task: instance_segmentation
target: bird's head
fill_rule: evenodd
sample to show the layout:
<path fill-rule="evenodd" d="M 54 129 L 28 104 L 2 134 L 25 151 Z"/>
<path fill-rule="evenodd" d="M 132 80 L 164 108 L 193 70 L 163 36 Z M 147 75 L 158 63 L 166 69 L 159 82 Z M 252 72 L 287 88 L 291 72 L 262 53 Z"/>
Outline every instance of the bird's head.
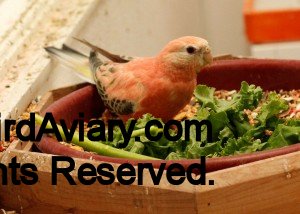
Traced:
<path fill-rule="evenodd" d="M 164 61 L 164 64 L 172 67 L 181 69 L 184 68 L 191 68 L 188 70 L 192 70 L 197 72 L 201 70 L 201 68 L 208 64 L 212 63 L 212 57 L 210 48 L 206 40 L 198 37 L 189 36 L 185 36 L 171 41 L 163 48 L 159 55 L 160 60 Z"/>

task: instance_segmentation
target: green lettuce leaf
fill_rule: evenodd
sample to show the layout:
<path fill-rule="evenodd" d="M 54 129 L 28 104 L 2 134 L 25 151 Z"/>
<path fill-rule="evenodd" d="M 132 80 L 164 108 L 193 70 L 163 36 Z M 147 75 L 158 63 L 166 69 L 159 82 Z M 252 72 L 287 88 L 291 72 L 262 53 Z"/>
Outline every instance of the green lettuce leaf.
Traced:
<path fill-rule="evenodd" d="M 277 148 L 290 145 L 292 144 L 299 143 L 300 141 L 300 126 L 287 126 L 283 124 L 279 124 L 267 142 L 267 143 L 266 147 L 270 149 L 273 148 Z"/>
<path fill-rule="evenodd" d="M 262 124 L 266 124 L 267 120 L 279 114 L 279 113 L 288 109 L 288 105 L 286 101 L 280 98 L 275 92 L 274 92 L 269 93 L 269 94 L 267 102 L 263 104 L 261 109 L 260 113 L 257 118 L 261 123 Z"/>
<path fill-rule="evenodd" d="M 205 85 L 198 85 L 195 90 L 194 93 L 195 96 L 197 100 L 201 102 L 203 108 L 204 107 L 208 107 L 215 111 L 217 110 L 216 102 L 214 96 L 215 88 L 209 87 Z"/>

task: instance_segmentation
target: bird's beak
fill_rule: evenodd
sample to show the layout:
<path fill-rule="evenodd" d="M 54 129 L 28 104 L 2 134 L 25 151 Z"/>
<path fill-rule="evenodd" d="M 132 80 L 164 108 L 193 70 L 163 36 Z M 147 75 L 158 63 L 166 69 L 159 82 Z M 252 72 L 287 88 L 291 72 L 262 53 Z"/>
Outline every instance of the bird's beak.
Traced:
<path fill-rule="evenodd" d="M 213 59 L 210 48 L 207 48 L 203 54 L 204 66 L 212 63 Z"/>
<path fill-rule="evenodd" d="M 206 48 L 206 49 L 203 53 L 202 51 L 203 56 L 202 54 L 200 65 L 201 63 L 201 68 L 198 70 L 197 71 L 198 74 L 202 68 L 207 65 L 211 64 L 213 60 L 213 56 L 212 56 L 210 48 Z"/>

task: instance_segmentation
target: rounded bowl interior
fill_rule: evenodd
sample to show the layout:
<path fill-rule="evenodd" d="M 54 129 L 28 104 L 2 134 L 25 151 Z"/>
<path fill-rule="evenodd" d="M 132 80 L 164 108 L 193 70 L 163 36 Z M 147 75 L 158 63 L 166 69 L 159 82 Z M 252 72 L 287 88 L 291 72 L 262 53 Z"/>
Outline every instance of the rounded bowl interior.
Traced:
<path fill-rule="evenodd" d="M 265 90 L 286 90 L 299 89 L 300 83 L 300 61 L 296 60 L 278 60 L 256 59 L 240 59 L 238 60 L 223 60 L 217 61 L 200 72 L 198 76 L 198 84 L 205 84 L 220 89 L 230 90 L 239 89 L 241 82 L 243 81 L 260 86 Z M 78 118 L 78 113 L 83 112 L 85 116 L 85 120 L 101 116 L 105 108 L 96 89 L 92 84 L 75 91 L 51 104 L 43 113 L 48 112 L 52 113 L 56 121 L 63 119 L 70 125 L 73 120 Z M 289 153 L 300 150 L 300 144 L 293 145 L 281 148 L 258 152 L 253 153 L 206 159 L 206 171 L 208 172 L 235 166 L 280 155 Z M 40 142 L 36 142 L 38 149 L 45 153 L 60 155 L 64 155 L 73 157 L 99 160 L 107 162 L 123 163 L 127 162 L 135 165 L 141 161 L 134 160 L 128 160 L 98 155 L 87 152 L 78 151 L 61 144 L 54 139 L 44 135 Z M 151 162 L 156 167 L 158 167 L 163 161 L 168 165 L 174 162 L 181 163 L 185 168 L 193 163 L 199 163 L 200 159 L 192 159 L 188 160 L 167 161 L 163 160 L 159 161 L 142 161 L 142 162 Z"/>

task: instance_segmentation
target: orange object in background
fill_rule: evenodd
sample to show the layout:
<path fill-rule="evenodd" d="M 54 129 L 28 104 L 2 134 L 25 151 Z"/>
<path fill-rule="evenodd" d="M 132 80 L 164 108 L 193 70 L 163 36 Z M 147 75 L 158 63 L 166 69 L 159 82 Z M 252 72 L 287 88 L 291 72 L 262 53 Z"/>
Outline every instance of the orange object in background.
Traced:
<path fill-rule="evenodd" d="M 296 8 L 264 10 L 259 10 L 255 9 L 254 4 L 254 0 L 245 0 L 244 5 L 244 12 L 243 10 L 246 32 L 248 39 L 251 43 L 263 43 L 272 42 L 291 41 L 300 40 L 300 8 Z"/>

